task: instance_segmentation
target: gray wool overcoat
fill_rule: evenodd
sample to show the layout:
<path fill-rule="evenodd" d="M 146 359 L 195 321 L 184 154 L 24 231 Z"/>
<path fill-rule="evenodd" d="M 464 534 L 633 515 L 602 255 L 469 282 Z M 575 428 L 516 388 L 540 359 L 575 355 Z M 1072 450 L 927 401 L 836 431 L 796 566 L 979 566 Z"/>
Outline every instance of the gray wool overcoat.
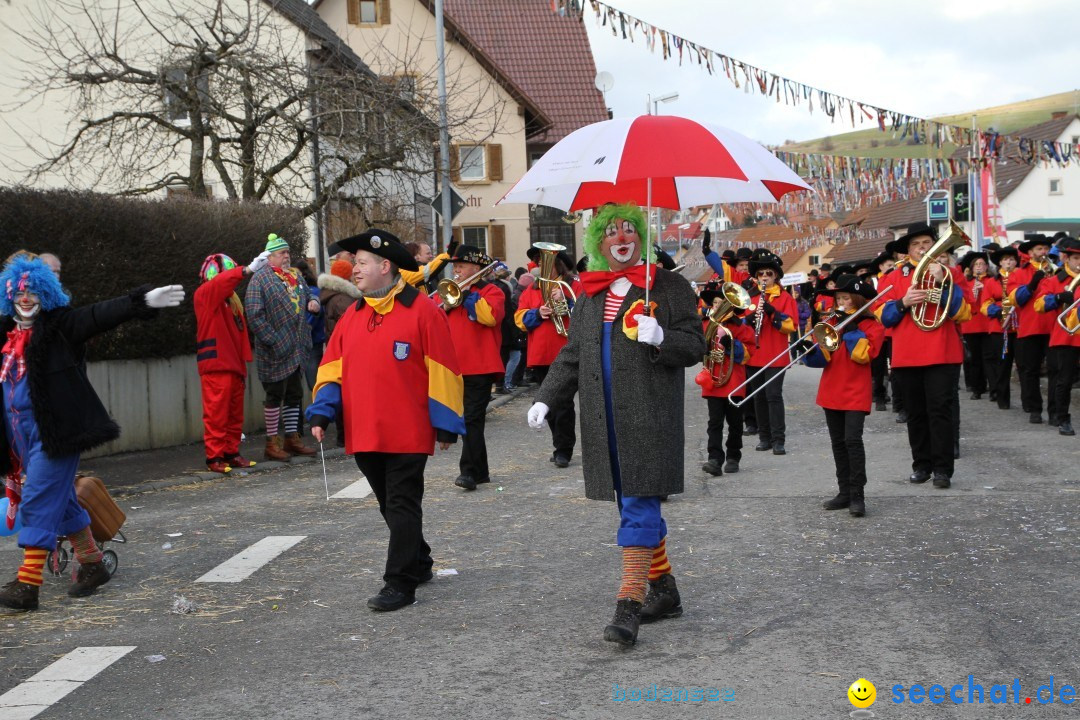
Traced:
<path fill-rule="evenodd" d="M 642 288 L 632 286 L 625 297 L 611 330 L 612 400 L 623 495 L 631 498 L 683 493 L 684 453 L 684 404 L 685 368 L 701 362 L 707 348 L 697 310 L 697 299 L 687 280 L 675 273 L 658 268 L 655 288 L 650 291 L 650 301 L 657 304 L 655 315 L 665 335 L 659 348 L 629 339 L 623 332 L 623 317 L 630 305 L 645 296 Z M 582 458 L 586 497 L 598 500 L 616 499 L 609 450 L 601 362 L 605 292 L 593 297 L 580 297 L 573 310 L 567 342 L 551 366 L 536 400 L 554 408 L 559 402 L 572 402 L 575 390 L 579 393 Z"/>

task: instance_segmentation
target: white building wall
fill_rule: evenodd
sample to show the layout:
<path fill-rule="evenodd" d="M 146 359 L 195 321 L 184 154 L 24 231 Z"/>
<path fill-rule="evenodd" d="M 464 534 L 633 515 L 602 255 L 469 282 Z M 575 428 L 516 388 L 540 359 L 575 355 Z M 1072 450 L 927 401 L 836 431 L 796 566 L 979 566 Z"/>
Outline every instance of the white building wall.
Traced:
<path fill-rule="evenodd" d="M 1011 194 L 1001 203 L 1003 218 L 1006 225 L 1019 220 L 1035 218 L 1070 218 L 1080 217 L 1080 163 L 1075 159 L 1066 167 L 1037 165 Z M 1080 135 L 1080 119 L 1075 119 L 1057 140 L 1064 142 L 1072 142 L 1072 138 Z M 1050 194 L 1050 183 L 1052 179 L 1060 180 L 1061 194 Z M 1023 239 L 1023 232 L 1009 231 L 1009 242 Z"/>

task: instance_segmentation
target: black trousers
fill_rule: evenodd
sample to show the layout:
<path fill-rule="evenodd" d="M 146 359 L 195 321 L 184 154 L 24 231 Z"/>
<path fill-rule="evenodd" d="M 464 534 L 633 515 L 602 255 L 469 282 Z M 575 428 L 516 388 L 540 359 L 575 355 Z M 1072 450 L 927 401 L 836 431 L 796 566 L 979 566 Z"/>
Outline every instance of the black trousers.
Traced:
<path fill-rule="evenodd" d="M 303 396 L 303 390 L 301 382 L 301 368 L 298 367 L 295 371 L 285 378 L 271 383 L 262 382 L 265 393 L 264 406 L 268 408 L 284 407 L 300 407 Z"/>
<path fill-rule="evenodd" d="M 989 339 L 990 333 L 970 333 L 962 335 L 966 346 L 965 359 L 965 383 L 973 393 L 983 394 L 987 392 L 988 386 L 988 375 L 985 368 L 985 346 Z"/>
<path fill-rule="evenodd" d="M 708 458 L 722 464 L 727 460 L 731 460 L 737 463 L 741 461 L 743 442 L 743 417 L 742 408 L 733 405 L 728 398 L 720 397 L 706 397 L 708 409 L 707 442 Z M 728 427 L 728 435 L 726 445 L 726 454 L 723 434 L 725 421 Z"/>
<path fill-rule="evenodd" d="M 1040 372 L 1042 363 L 1046 357 L 1049 341 L 1049 335 L 1033 335 L 1017 339 L 1015 359 L 1020 379 L 1021 403 L 1024 412 L 1031 413 L 1041 413 L 1043 409 L 1043 401 L 1040 386 Z"/>
<path fill-rule="evenodd" d="M 556 454 L 564 455 L 568 458 L 572 457 L 576 441 L 575 423 L 576 417 L 574 402 L 572 398 L 566 404 L 550 408 L 547 419 L 552 436 L 553 447 Z M 533 366 L 532 370 L 538 383 L 542 384 L 548 373 L 550 366 Z"/>
<path fill-rule="evenodd" d="M 1002 358 L 1002 352 L 1004 348 L 1004 333 L 991 333 L 984 345 L 984 362 L 987 375 L 988 387 L 995 392 L 996 401 L 999 408 L 1009 409 L 1011 405 L 1011 380 L 1016 341 L 1016 334 L 1010 334 L 1006 355 Z"/>
<path fill-rule="evenodd" d="M 908 414 L 907 431 L 913 459 L 912 467 L 914 471 L 925 471 L 952 477 L 954 469 L 953 446 L 955 441 L 954 410 L 954 401 L 958 392 L 960 363 L 913 367 L 895 368 L 894 373 L 898 374 L 904 392 L 905 407 Z"/>
<path fill-rule="evenodd" d="M 469 476 L 478 481 L 486 480 L 489 476 L 488 460 L 484 433 L 487 407 L 491 398 L 492 385 L 498 375 L 494 374 L 463 375 L 464 393 L 463 404 L 466 434 L 462 439 L 462 451 L 459 463 L 460 474 Z"/>
<path fill-rule="evenodd" d="M 830 437 L 840 494 L 848 494 L 854 491 L 861 492 L 867 481 L 865 453 L 863 441 L 863 431 L 866 414 L 860 411 L 849 411 L 825 409 L 826 421 Z"/>
<path fill-rule="evenodd" d="M 784 402 L 782 392 L 784 377 L 782 375 L 753 397 L 753 401 L 758 428 L 759 439 L 764 442 L 783 443 L 786 438 L 786 429 L 784 411 Z M 748 392 L 752 392 L 780 373 L 781 367 L 769 367 L 764 369 L 748 387 Z M 748 367 L 746 372 L 755 373 L 761 368 L 753 368 Z"/>
<path fill-rule="evenodd" d="M 874 402 L 886 402 L 888 399 L 888 391 L 886 385 L 886 381 L 889 375 L 888 362 L 891 350 L 891 338 L 885 338 L 881 351 L 871 362 L 872 390 L 872 394 Z"/>
<path fill-rule="evenodd" d="M 428 457 L 424 454 L 398 454 L 369 452 L 355 454 L 355 461 L 371 487 L 379 503 L 379 510 L 385 521 L 390 533 L 384 579 L 385 583 L 402 592 L 412 592 L 432 567 L 431 549 L 424 539 L 422 527 L 422 501 L 424 490 L 424 471 Z"/>
<path fill-rule="evenodd" d="M 1078 358 L 1080 360 L 1080 348 L 1069 346 L 1048 347 L 1047 359 L 1048 377 L 1047 406 L 1049 415 L 1063 421 L 1071 421 L 1069 410 L 1072 386 L 1076 378 Z"/>

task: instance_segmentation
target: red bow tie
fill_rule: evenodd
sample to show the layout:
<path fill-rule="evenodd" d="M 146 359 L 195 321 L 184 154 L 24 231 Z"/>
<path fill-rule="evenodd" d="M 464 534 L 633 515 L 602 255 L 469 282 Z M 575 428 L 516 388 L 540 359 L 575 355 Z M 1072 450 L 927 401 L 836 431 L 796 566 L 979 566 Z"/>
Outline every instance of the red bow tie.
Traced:
<path fill-rule="evenodd" d="M 624 277 L 636 286 L 642 288 L 646 288 L 646 267 L 649 267 L 649 287 L 655 286 L 656 265 L 639 264 L 622 271 L 590 271 L 581 273 L 580 277 L 587 295 L 591 297 L 607 291 L 611 284 L 616 280 Z"/>

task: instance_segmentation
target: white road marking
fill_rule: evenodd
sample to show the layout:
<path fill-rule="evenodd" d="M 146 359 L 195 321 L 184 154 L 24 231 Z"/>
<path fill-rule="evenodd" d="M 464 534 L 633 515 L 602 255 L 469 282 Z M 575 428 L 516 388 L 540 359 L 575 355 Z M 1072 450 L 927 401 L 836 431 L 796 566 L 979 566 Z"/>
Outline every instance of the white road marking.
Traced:
<path fill-rule="evenodd" d="M 44 711 L 118 660 L 134 650 L 137 646 L 103 646 L 99 647 L 79 647 L 48 666 L 38 673 L 0 696 L 0 716 L 7 720 L 29 720 Z"/>
<path fill-rule="evenodd" d="M 331 496 L 331 499 L 361 499 L 371 494 L 372 490 L 366 479 L 362 479 L 346 487 L 337 493 Z"/>
<path fill-rule="evenodd" d="M 244 550 L 197 579 L 196 582 L 239 582 L 245 579 L 279 555 L 303 540 L 307 536 L 268 536 Z"/>

